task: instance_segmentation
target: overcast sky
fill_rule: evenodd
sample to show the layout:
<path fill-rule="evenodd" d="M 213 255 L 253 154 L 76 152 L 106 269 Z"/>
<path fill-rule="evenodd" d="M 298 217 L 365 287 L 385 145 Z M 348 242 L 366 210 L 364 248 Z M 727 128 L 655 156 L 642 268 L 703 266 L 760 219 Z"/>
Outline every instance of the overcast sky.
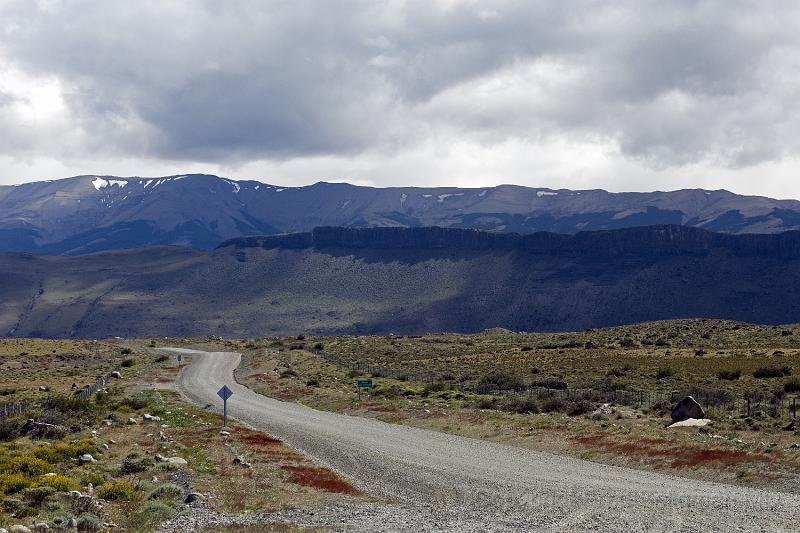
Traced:
<path fill-rule="evenodd" d="M 198 171 L 292 186 L 324 180 L 376 185 L 444 185 L 479 186 L 508 183 L 557 188 L 602 188 L 612 190 L 665 190 L 698 187 L 800 199 L 800 1 L 776 1 L 483 1 L 438 0 L 369 2 L 305 1 L 138 1 L 0 0 L 0 183 L 5 184 L 82 174 L 161 175 Z"/>

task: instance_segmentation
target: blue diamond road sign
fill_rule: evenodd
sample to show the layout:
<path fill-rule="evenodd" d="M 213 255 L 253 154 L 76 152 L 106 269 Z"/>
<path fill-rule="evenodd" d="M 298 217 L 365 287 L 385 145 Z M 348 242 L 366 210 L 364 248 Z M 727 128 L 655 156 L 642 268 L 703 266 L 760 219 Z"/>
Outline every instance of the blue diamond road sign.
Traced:
<path fill-rule="evenodd" d="M 230 398 L 233 394 L 233 393 L 227 386 L 223 386 L 217 393 L 219 397 L 225 401 Z"/>

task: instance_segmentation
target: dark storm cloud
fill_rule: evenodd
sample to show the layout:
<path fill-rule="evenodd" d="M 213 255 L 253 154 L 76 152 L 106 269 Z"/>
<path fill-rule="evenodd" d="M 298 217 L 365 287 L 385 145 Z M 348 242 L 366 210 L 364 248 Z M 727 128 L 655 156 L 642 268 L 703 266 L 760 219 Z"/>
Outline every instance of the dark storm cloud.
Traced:
<path fill-rule="evenodd" d="M 800 120 L 794 106 L 800 88 L 798 14 L 795 2 L 694 1 L 454 2 L 128 2 L 19 0 L 0 3 L 0 61 L 19 75 L 57 80 L 69 121 L 82 132 L 69 145 L 69 150 L 197 161 L 398 152 L 425 139 L 466 138 L 483 145 L 514 139 L 535 142 L 554 137 L 614 144 L 623 155 L 659 169 L 704 160 L 732 168 L 797 155 Z M 66 149 L 52 138 L 37 149 L 53 152 Z M 0 114 L 7 132 L 19 127 L 19 122 Z"/>

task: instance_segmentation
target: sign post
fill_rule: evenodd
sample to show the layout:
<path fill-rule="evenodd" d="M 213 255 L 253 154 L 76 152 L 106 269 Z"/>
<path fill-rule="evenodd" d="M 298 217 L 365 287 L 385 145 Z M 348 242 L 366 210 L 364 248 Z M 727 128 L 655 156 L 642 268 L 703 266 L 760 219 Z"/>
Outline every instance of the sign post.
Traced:
<path fill-rule="evenodd" d="M 360 379 L 356 381 L 356 385 L 358 393 L 359 401 L 361 398 L 361 390 L 366 389 L 370 391 L 373 387 L 373 383 L 371 379 Z"/>
<path fill-rule="evenodd" d="M 227 400 L 231 397 L 233 393 L 227 386 L 223 385 L 223 387 L 217 393 L 219 397 L 223 399 L 223 427 L 227 427 Z"/>

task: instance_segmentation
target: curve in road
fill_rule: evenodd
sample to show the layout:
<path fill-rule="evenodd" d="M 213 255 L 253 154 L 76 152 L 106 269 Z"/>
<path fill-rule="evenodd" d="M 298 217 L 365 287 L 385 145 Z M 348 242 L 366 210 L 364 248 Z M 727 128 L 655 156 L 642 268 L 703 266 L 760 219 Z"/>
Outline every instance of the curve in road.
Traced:
<path fill-rule="evenodd" d="M 800 527 L 800 499 L 797 495 L 699 481 L 605 465 L 426 430 L 311 409 L 301 405 L 268 398 L 236 383 L 232 373 L 240 363 L 240 354 L 229 352 L 207 352 L 174 348 L 169 351 L 192 354 L 192 362 L 179 374 L 178 387 L 186 397 L 199 406 L 212 404 L 221 410 L 221 401 L 215 394 L 225 384 L 235 393 L 228 403 L 229 414 L 254 428 L 265 431 L 351 479 L 370 494 L 398 500 L 401 506 L 436 526 L 433 531 L 798 531 Z"/>

